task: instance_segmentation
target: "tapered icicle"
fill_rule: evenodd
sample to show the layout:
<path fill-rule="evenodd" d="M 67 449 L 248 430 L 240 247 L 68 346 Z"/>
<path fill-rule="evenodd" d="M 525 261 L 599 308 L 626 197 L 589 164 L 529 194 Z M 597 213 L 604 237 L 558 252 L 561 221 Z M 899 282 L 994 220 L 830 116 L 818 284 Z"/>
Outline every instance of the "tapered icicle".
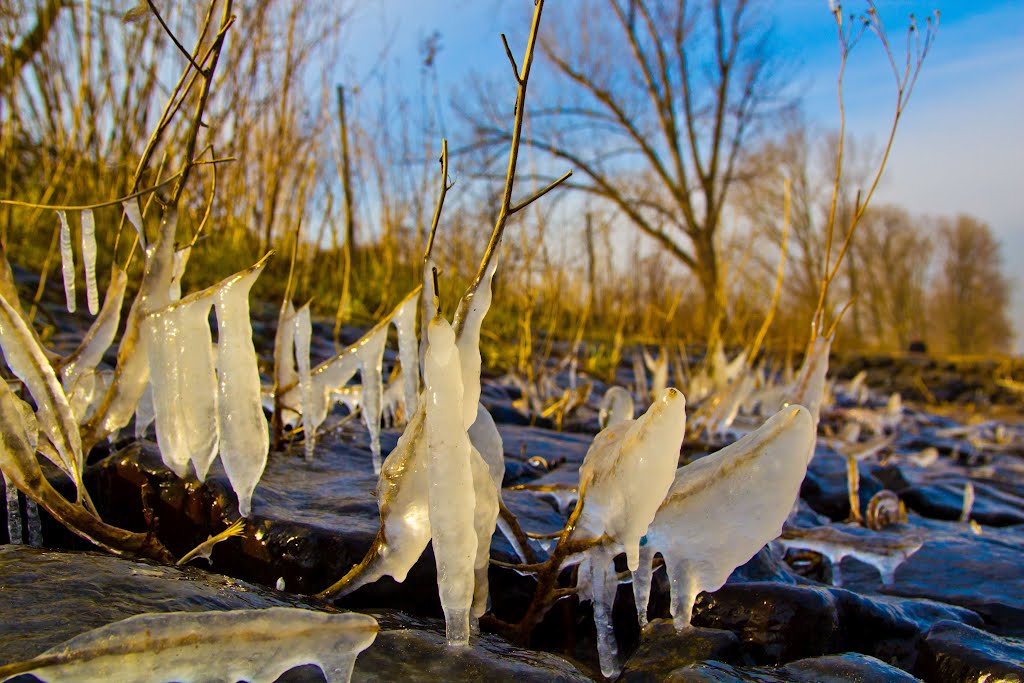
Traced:
<path fill-rule="evenodd" d="M 269 449 L 269 429 L 260 403 L 260 382 L 257 356 L 253 345 L 248 300 L 250 288 L 262 270 L 262 266 L 227 282 L 219 291 L 215 300 L 218 329 L 218 350 L 216 363 L 219 388 L 220 455 L 225 471 L 238 498 L 240 514 L 246 518 L 250 514 L 252 493 L 264 470 Z"/>
<path fill-rule="evenodd" d="M 18 491 L 6 474 L 0 471 L 0 475 L 2 475 L 5 488 L 7 520 L 7 526 L 9 539 L 9 543 L 14 544 L 18 544 L 22 543 L 23 537 L 23 530 Z"/>
<path fill-rule="evenodd" d="M 42 547 L 43 543 L 42 529 L 38 506 L 36 502 L 30 498 L 26 498 L 26 523 L 28 531 L 28 544 L 33 547 Z"/>
<path fill-rule="evenodd" d="M 313 386 L 310 367 L 311 324 L 309 304 L 306 304 L 298 310 L 292 318 L 295 360 L 297 365 L 300 394 L 300 412 L 303 417 L 305 458 L 307 462 L 312 460 L 316 442 L 316 433 L 317 425 L 310 418 L 313 412 Z"/>
<path fill-rule="evenodd" d="M 418 297 L 411 297 L 404 302 L 393 315 L 392 321 L 397 331 L 399 351 L 399 359 L 401 364 L 403 385 L 403 398 L 405 405 L 405 416 L 406 422 L 416 409 L 416 402 L 419 391 L 419 370 L 418 347 L 415 331 Z"/>
<path fill-rule="evenodd" d="M 362 389 L 362 409 L 363 419 L 370 435 L 370 443 L 374 472 L 379 474 L 381 470 L 380 421 L 383 402 L 383 380 L 382 373 L 383 355 L 387 339 L 387 326 L 382 328 L 362 341 L 357 347 L 356 354 L 359 359 Z"/>
<path fill-rule="evenodd" d="M 95 370 L 103 356 L 114 340 L 120 320 L 120 313 L 127 283 L 127 274 L 116 266 L 112 270 L 111 278 L 99 316 L 94 320 L 81 344 L 75 352 L 65 360 L 61 372 L 61 379 L 64 390 L 70 397 L 79 377 Z"/>
<path fill-rule="evenodd" d="M 88 307 L 90 315 L 96 315 L 99 309 L 98 293 L 96 279 L 96 263 L 97 247 L 95 233 L 95 221 L 93 212 L 89 209 L 84 209 L 81 214 L 82 244 L 82 255 L 84 264 Z"/>
<path fill-rule="evenodd" d="M 448 644 L 469 644 L 470 615 L 474 594 L 475 560 L 477 552 L 477 537 L 474 531 L 475 494 L 471 461 L 471 445 L 463 421 L 463 391 L 459 357 L 454 330 L 438 315 L 428 326 L 428 340 L 424 368 L 426 412 L 425 431 L 427 443 L 429 483 L 428 492 L 428 506 L 441 603 L 445 616 Z"/>
<path fill-rule="evenodd" d="M 76 310 L 75 279 L 75 272 L 71 233 L 65 212 L 58 210 L 57 214 L 61 223 L 60 240 L 60 246 L 63 280 L 66 298 L 67 310 L 73 314 Z"/>
<path fill-rule="evenodd" d="M 178 302 L 149 315 L 145 324 L 149 326 L 150 340 L 148 354 L 158 444 L 164 463 L 180 477 L 185 477 L 191 460 L 200 480 L 204 479 L 208 468 L 217 452 L 219 437 L 217 414 L 217 382 L 212 351 L 212 341 L 208 319 L 212 301 L 205 297 L 197 300 Z"/>
<path fill-rule="evenodd" d="M 142 217 L 137 205 L 136 200 L 129 200 L 122 203 L 126 217 L 135 229 L 139 237 L 139 241 L 140 245 L 144 251 L 148 249 L 147 241 L 145 237 L 144 224 Z"/>
<path fill-rule="evenodd" d="M 191 246 L 187 246 L 174 252 L 172 271 L 169 293 L 169 297 L 171 301 L 176 301 L 181 299 L 181 282 L 191 251 Z"/>
<path fill-rule="evenodd" d="M 274 348 L 274 357 L 275 387 L 281 393 L 288 387 L 298 388 L 298 374 L 295 367 L 294 344 L 294 332 L 293 319 L 295 312 L 293 304 L 289 301 L 280 310 L 275 333 Z M 281 410 L 281 424 L 296 424 L 298 413 L 294 410 Z M 286 399 L 279 402 L 297 410 L 297 405 L 286 403 Z"/>

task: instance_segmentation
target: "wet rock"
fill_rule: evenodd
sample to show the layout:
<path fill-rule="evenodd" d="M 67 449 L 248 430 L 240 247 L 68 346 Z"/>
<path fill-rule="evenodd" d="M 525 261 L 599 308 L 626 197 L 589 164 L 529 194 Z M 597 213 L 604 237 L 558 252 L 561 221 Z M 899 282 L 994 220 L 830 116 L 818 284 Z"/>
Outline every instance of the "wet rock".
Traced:
<path fill-rule="evenodd" d="M 1024 574 L 1021 570 L 1021 559 L 1024 555 L 1024 532 L 1012 529 L 984 528 L 982 535 L 975 535 L 964 525 L 917 519 L 916 523 L 926 529 L 930 535 L 922 547 L 896 570 L 896 584 L 883 590 L 890 595 L 926 598 L 964 607 L 981 615 L 987 629 L 1001 635 L 1024 638 Z"/>
<path fill-rule="evenodd" d="M 804 659 L 779 667 L 748 667 L 734 666 L 716 661 L 703 662 L 675 670 L 663 680 L 667 683 L 847 683 L 851 681 L 898 683 L 917 681 L 908 673 L 869 656 L 853 653 Z"/>
<path fill-rule="evenodd" d="M 955 622 L 941 621 L 934 625 L 922 642 L 914 674 L 926 681 L 1005 681 L 1009 683 L 1024 681 L 1024 642 L 1015 639 L 1001 638 L 972 627 Z"/>
<path fill-rule="evenodd" d="M 742 584 L 727 584 L 713 594 L 701 593 L 695 605 L 692 623 L 696 626 L 733 631 L 739 636 L 745 652 L 757 664 L 778 664 L 798 658 L 832 653 L 838 650 L 841 639 L 839 613 L 835 598 L 828 590 L 768 582 L 754 582 Z"/>
<path fill-rule="evenodd" d="M 925 468 L 892 465 L 874 469 L 874 475 L 900 496 L 909 509 L 929 518 L 949 520 L 959 520 L 963 506 L 964 492 L 968 482 L 973 485 L 975 497 L 970 517 L 982 524 L 994 526 L 1006 526 L 1024 524 L 1024 485 L 1016 478 L 971 474 L 967 468 L 955 467 L 944 463 L 945 467 Z"/>
<path fill-rule="evenodd" d="M 814 511 L 828 517 L 834 521 L 842 521 L 850 517 L 850 509 L 847 479 L 847 459 L 830 448 L 819 445 L 815 455 L 808 468 L 807 474 L 801 487 L 800 495 Z M 865 515 L 867 504 L 870 498 L 885 487 L 872 474 L 866 463 L 859 463 L 861 512 Z"/>
<path fill-rule="evenodd" d="M 693 628 L 677 631 L 670 619 L 659 619 L 649 623 L 642 632 L 639 646 L 626 662 L 619 680 L 628 683 L 657 683 L 664 680 L 673 670 L 709 659 L 734 662 L 740 659 L 742 655 L 737 636 L 729 631 L 701 628 Z"/>
<path fill-rule="evenodd" d="M 30 658 L 82 632 L 143 612 L 218 610 L 285 606 L 330 610 L 326 605 L 198 570 L 160 566 L 91 553 L 53 552 L 17 546 L 2 546 L 0 554 L 0 642 L 0 664 Z M 474 637 L 470 647 L 453 650 L 445 644 L 443 622 L 417 619 L 397 612 L 374 613 L 382 629 L 373 645 L 358 656 L 352 681 L 447 681 L 451 680 L 588 681 L 569 662 L 550 654 L 520 650 L 493 636 Z M 323 680 L 322 676 L 311 667 L 303 667 L 280 680 Z"/>

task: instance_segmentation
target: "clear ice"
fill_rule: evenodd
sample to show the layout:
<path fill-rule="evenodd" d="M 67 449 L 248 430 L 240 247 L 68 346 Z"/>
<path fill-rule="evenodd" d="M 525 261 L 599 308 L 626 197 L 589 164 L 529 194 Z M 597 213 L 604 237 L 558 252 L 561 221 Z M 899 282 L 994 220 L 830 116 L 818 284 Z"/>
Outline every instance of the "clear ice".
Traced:
<path fill-rule="evenodd" d="M 47 682 L 83 683 L 106 680 L 127 683 L 145 683 L 170 680 L 191 683 L 244 680 L 253 683 L 271 683 L 292 668 L 307 664 L 318 665 L 329 683 L 348 683 L 357 655 L 372 644 L 378 632 L 378 624 L 372 616 L 355 613 L 336 614 L 284 607 L 265 609 L 200 612 L 177 612 L 140 614 L 81 634 L 27 662 L 17 664 L 15 673 L 29 673 Z"/>
<path fill-rule="evenodd" d="M 722 586 L 734 568 L 746 562 L 768 542 L 778 536 L 798 494 L 815 441 L 815 430 L 810 413 L 802 406 L 790 405 L 771 417 L 760 428 L 720 451 L 680 468 L 648 531 L 642 560 L 633 572 L 633 588 L 640 622 L 645 624 L 654 553 L 663 555 L 671 587 L 671 611 L 678 629 L 689 626 L 693 603 L 700 591 L 714 591 Z"/>
<path fill-rule="evenodd" d="M 359 361 L 362 391 L 362 416 L 369 433 L 373 466 L 375 474 L 381 471 L 380 423 L 383 404 L 383 376 L 382 372 L 383 356 L 387 338 L 388 325 L 385 325 L 361 341 L 356 348 L 356 356 Z"/>
<path fill-rule="evenodd" d="M 464 394 L 456 336 L 450 325 L 437 315 L 428 326 L 428 343 L 424 363 L 425 400 L 427 405 L 424 427 L 428 460 L 428 511 L 437 570 L 438 589 L 445 618 L 448 643 L 453 644 L 468 644 L 470 632 L 470 613 L 473 601 L 477 538 L 474 527 L 475 494 L 471 458 L 471 445 L 464 422 L 463 398 Z"/>
<path fill-rule="evenodd" d="M 602 429 L 612 426 L 625 420 L 632 420 L 634 416 L 634 403 L 632 395 L 625 388 L 618 386 L 612 386 L 606 391 L 599 405 L 599 422 Z"/>
<path fill-rule="evenodd" d="M 75 275 L 74 258 L 70 228 L 64 211 L 58 210 L 57 214 L 61 225 L 60 236 L 60 248 L 63 280 L 67 306 L 67 310 L 73 314 L 76 310 Z"/>
<path fill-rule="evenodd" d="M 218 351 L 216 365 L 218 384 L 218 416 L 220 427 L 220 457 L 229 481 L 239 500 L 239 513 L 247 518 L 251 510 L 251 497 L 265 467 L 269 450 L 269 431 L 260 400 L 261 389 L 257 357 L 253 343 L 248 298 L 251 287 L 263 269 L 259 266 L 227 280 L 218 290 L 214 299 L 218 328 Z"/>
<path fill-rule="evenodd" d="M 86 209 L 81 212 L 82 248 L 82 254 L 84 265 L 88 308 L 90 315 L 96 315 L 99 309 L 98 295 L 96 279 L 96 266 L 97 246 L 95 234 L 95 219 L 92 210 Z"/>
<path fill-rule="evenodd" d="M 309 304 L 305 304 L 292 317 L 294 355 L 297 368 L 299 392 L 299 412 L 302 416 L 304 431 L 304 450 L 306 462 L 312 461 L 316 443 L 316 431 L 320 422 L 312 418 L 313 393 L 314 389 L 311 374 L 311 340 L 312 330 Z"/>

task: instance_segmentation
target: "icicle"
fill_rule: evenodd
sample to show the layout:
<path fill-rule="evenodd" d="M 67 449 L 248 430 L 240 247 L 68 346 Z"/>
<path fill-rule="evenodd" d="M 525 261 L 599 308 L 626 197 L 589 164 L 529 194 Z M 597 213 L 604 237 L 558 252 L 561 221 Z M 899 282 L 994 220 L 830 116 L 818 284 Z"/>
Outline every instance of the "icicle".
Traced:
<path fill-rule="evenodd" d="M 60 240 L 60 248 L 62 263 L 62 271 L 66 300 L 67 310 L 73 314 L 76 310 L 75 279 L 75 271 L 70 228 L 64 211 L 57 210 L 57 214 L 61 223 Z"/>
<path fill-rule="evenodd" d="M 30 498 L 26 498 L 26 519 L 28 531 L 28 542 L 31 547 L 43 547 L 43 537 L 41 523 L 38 506 L 36 502 Z"/>
<path fill-rule="evenodd" d="M 135 200 L 129 200 L 122 203 L 125 215 L 128 220 L 134 227 L 139 237 L 139 243 L 144 252 L 148 250 L 148 246 L 146 240 L 144 228 L 144 222 Z"/>
<path fill-rule="evenodd" d="M 618 584 L 614 563 L 616 551 L 605 546 L 598 546 L 587 553 L 578 570 L 582 590 L 578 592 L 581 601 L 592 600 L 596 630 L 598 651 L 601 671 L 606 678 L 614 678 L 619 672 L 618 652 L 612 617 L 612 612 Z"/>
<path fill-rule="evenodd" d="M 171 301 L 176 301 L 181 299 L 181 283 L 191 250 L 191 246 L 187 246 L 174 252 L 171 278 L 169 290 L 169 297 Z"/>
<path fill-rule="evenodd" d="M 403 391 L 406 419 L 415 411 L 417 398 L 419 391 L 419 372 L 418 345 L 415 333 L 418 297 L 412 296 L 400 305 L 392 317 L 392 321 L 397 331 L 399 351 L 399 358 L 402 370 Z"/>
<path fill-rule="evenodd" d="M 382 374 L 383 354 L 387 339 L 387 326 L 383 326 L 356 346 L 356 355 L 359 361 L 362 389 L 362 413 L 364 422 L 369 432 L 374 471 L 379 474 L 381 470 L 380 421 L 383 397 L 383 379 Z"/>
<path fill-rule="evenodd" d="M 253 344 L 248 297 L 252 285 L 263 269 L 262 263 L 228 282 L 217 292 L 215 301 L 218 330 L 218 351 L 216 363 L 219 391 L 220 456 L 226 473 L 239 501 L 239 512 L 244 518 L 250 515 L 252 493 L 264 470 L 269 449 L 269 429 L 260 403 L 260 382 L 257 355 Z"/>
<path fill-rule="evenodd" d="M 13 484 L 6 474 L 0 471 L 0 475 L 2 475 L 5 488 L 7 520 L 7 526 L 10 544 L 21 544 L 23 540 L 23 529 L 18 490 Z"/>
<path fill-rule="evenodd" d="M 700 591 L 714 591 L 723 585 L 733 569 L 747 561 L 767 542 L 778 536 L 798 494 L 815 440 L 812 420 L 806 408 L 794 405 L 783 409 L 758 429 L 730 446 L 679 469 L 670 489 L 647 532 L 648 558 L 660 551 L 665 561 L 672 592 L 671 610 L 678 629 L 689 625 L 693 602 Z M 642 586 L 650 586 L 651 564 L 645 561 L 634 572 L 634 581 L 640 581 Z M 638 612 L 644 613 L 648 605 L 637 603 Z"/>
<path fill-rule="evenodd" d="M 115 338 L 120 319 L 120 313 L 127 284 L 127 274 L 116 266 L 112 269 L 111 280 L 105 295 L 103 307 L 98 316 L 93 322 L 78 349 L 64 361 L 61 371 L 61 379 L 64 390 L 70 395 L 79 376 L 96 368 Z"/>
<path fill-rule="evenodd" d="M 93 212 L 89 209 L 84 209 L 81 214 L 82 244 L 82 256 L 84 262 L 88 308 L 90 315 L 96 315 L 99 309 L 98 295 L 95 270 L 96 266 L 97 245 L 95 235 L 95 221 Z"/>
<path fill-rule="evenodd" d="M 152 385 L 147 383 L 147 386 L 136 407 L 134 427 L 134 435 L 137 440 L 141 440 L 146 436 L 148 429 L 152 424 L 155 418 L 152 391 Z"/>
<path fill-rule="evenodd" d="M 820 334 L 809 346 L 789 397 L 789 402 L 805 406 L 810 413 L 816 429 L 819 422 L 821 408 L 825 400 L 826 386 L 826 377 L 828 369 L 829 355 L 832 339 Z M 809 457 L 814 457 L 812 451 Z"/>
<path fill-rule="evenodd" d="M 198 477 L 201 481 L 218 450 L 218 389 L 212 350 L 212 340 L 208 318 L 212 302 L 207 296 L 175 303 L 149 315 L 146 322 L 151 337 L 148 352 L 157 437 L 163 462 L 181 478 L 186 476 L 190 459 Z"/>
<path fill-rule="evenodd" d="M 309 305 L 307 304 L 299 309 L 292 318 L 295 361 L 298 369 L 298 378 L 300 394 L 300 411 L 303 420 L 305 458 L 307 462 L 312 461 L 316 442 L 316 430 L 318 425 L 308 417 L 312 415 L 313 397 L 313 386 L 310 374 L 310 348 L 312 331 Z"/>
<path fill-rule="evenodd" d="M 428 326 L 428 343 L 424 366 L 425 394 L 427 409 L 424 428 L 427 444 L 429 482 L 428 507 L 441 603 L 445 616 L 448 644 L 468 644 L 471 606 L 472 606 L 477 539 L 474 528 L 475 493 L 471 461 L 471 445 L 464 424 L 463 393 L 459 355 L 454 331 L 439 315 Z"/>
<path fill-rule="evenodd" d="M 632 396 L 624 387 L 614 386 L 608 389 L 604 395 L 599 406 L 599 422 L 602 429 L 612 426 L 620 422 L 634 419 L 634 404 Z"/>
<path fill-rule="evenodd" d="M 274 344 L 275 372 L 275 386 L 277 390 L 283 392 L 286 387 L 298 388 L 299 377 L 295 366 L 294 345 L 294 326 L 291 322 L 296 312 L 293 305 L 290 301 L 282 307 L 278 318 Z M 297 424 L 298 415 L 297 410 L 282 410 L 281 424 Z M 297 404 L 285 403 L 285 398 L 291 392 L 286 392 L 282 397 L 281 404 L 297 409 Z"/>

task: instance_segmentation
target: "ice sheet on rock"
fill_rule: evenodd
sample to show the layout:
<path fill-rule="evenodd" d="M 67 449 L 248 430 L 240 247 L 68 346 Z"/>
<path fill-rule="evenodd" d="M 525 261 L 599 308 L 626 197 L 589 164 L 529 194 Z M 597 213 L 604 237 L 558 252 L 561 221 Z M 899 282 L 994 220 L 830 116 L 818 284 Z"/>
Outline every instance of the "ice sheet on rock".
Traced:
<path fill-rule="evenodd" d="M 302 416 L 304 432 L 304 446 L 305 458 L 307 462 L 312 461 L 316 443 L 316 432 L 320 422 L 314 419 L 312 407 L 314 401 L 313 394 L 314 388 L 311 376 L 311 369 L 310 350 L 312 330 L 309 303 L 301 307 L 292 318 L 295 361 L 297 368 L 300 400 L 299 405 L 299 412 Z"/>
<path fill-rule="evenodd" d="M 599 405 L 599 422 L 602 429 L 612 426 L 625 420 L 632 420 L 634 416 L 634 402 L 632 396 L 625 388 L 618 386 L 612 386 L 606 391 Z"/>
<path fill-rule="evenodd" d="M 448 644 L 469 644 L 470 613 L 473 603 L 477 537 L 474 526 L 474 511 L 476 500 L 471 459 L 472 447 L 464 424 L 463 391 L 459 351 L 454 330 L 439 315 L 428 326 L 428 342 L 424 364 L 425 401 L 427 405 L 424 430 L 427 445 L 429 482 L 428 505 L 433 547 L 437 568 L 439 594 L 445 617 Z"/>
<path fill-rule="evenodd" d="M 248 299 L 251 287 L 262 271 L 264 265 L 259 265 L 228 279 L 218 290 L 214 300 L 218 327 L 218 351 L 216 361 L 218 384 L 218 417 L 220 428 L 220 454 L 223 466 L 233 489 L 238 497 L 240 514 L 245 518 L 250 514 L 252 493 L 264 470 L 269 450 L 269 430 L 261 405 L 261 391 L 257 355 L 253 344 Z"/>
<path fill-rule="evenodd" d="M 23 320 L 12 306 L 0 294 L 0 348 L 11 372 L 25 384 L 37 407 L 36 414 L 40 428 L 56 449 L 54 463 L 74 481 L 81 497 L 82 492 L 81 476 L 83 459 L 82 444 L 73 411 L 48 359 Z"/>
<path fill-rule="evenodd" d="M 199 480 L 204 479 L 209 466 L 216 455 L 219 446 L 218 409 L 218 387 L 212 350 L 212 338 L 208 319 L 212 301 L 209 296 L 180 301 L 148 315 L 145 325 L 149 328 L 150 339 L 148 353 L 157 438 L 163 462 L 182 479 L 187 475 L 189 461 L 193 463 Z"/>
<path fill-rule="evenodd" d="M 401 375 L 403 382 L 403 394 L 405 406 L 405 414 L 408 418 L 415 410 L 415 405 L 419 392 L 419 367 L 418 344 L 415 332 L 416 320 L 418 308 L 418 297 L 413 296 L 406 299 L 394 312 L 391 319 L 397 331 L 399 355 L 402 370 Z"/>
<path fill-rule="evenodd" d="M 388 327 L 384 325 L 361 341 L 356 347 L 356 356 L 359 362 L 362 390 L 362 416 L 369 433 L 374 472 L 378 474 L 381 470 L 380 423 L 383 399 L 383 356 L 387 338 Z"/>
<path fill-rule="evenodd" d="M 120 320 L 120 313 L 127 284 L 127 274 L 122 270 L 114 265 L 102 308 L 76 351 L 65 360 L 61 368 L 61 382 L 66 393 L 70 394 L 79 376 L 96 368 L 115 338 Z"/>
<path fill-rule="evenodd" d="M 828 558 L 832 567 L 832 581 L 835 586 L 842 586 L 841 564 L 843 557 L 850 556 L 877 568 L 884 586 L 891 586 L 894 582 L 896 569 L 923 546 L 924 538 L 916 534 L 869 530 L 853 525 L 842 525 L 803 529 L 789 528 L 777 542 L 783 547 L 811 550 Z"/>
<path fill-rule="evenodd" d="M 826 381 L 832 338 L 820 334 L 810 343 L 788 399 L 789 403 L 802 405 L 808 409 L 816 429 L 819 422 L 820 412 L 825 399 Z M 814 457 L 812 451 L 809 457 Z"/>
<path fill-rule="evenodd" d="M 778 536 L 797 496 L 815 440 L 815 431 L 810 413 L 803 406 L 791 405 L 776 414 L 757 430 L 729 446 L 679 469 L 666 497 L 648 530 L 644 561 L 634 573 L 634 588 L 640 620 L 645 623 L 653 554 L 660 551 L 664 559 L 672 591 L 671 609 L 677 628 L 688 627 L 694 600 L 701 591 L 714 591 L 723 585 L 733 569 L 750 559 L 764 544 Z"/>
<path fill-rule="evenodd" d="M 583 493 L 584 507 L 573 537 L 598 538 L 605 534 L 626 553 L 628 567 L 634 571 L 638 566 L 640 542 L 673 480 L 685 431 L 685 398 L 677 389 L 667 389 L 642 416 L 635 420 L 624 421 L 602 431 L 595 438 L 580 467 L 580 486 Z"/>
<path fill-rule="evenodd" d="M 266 609 L 202 612 L 173 612 L 136 615 L 82 634 L 20 666 L 15 673 L 30 672 L 40 680 L 73 683 L 107 680 L 131 683 L 171 680 L 187 683 L 217 680 L 229 681 L 244 680 L 254 683 L 271 683 L 288 670 L 306 664 L 314 664 L 320 668 L 329 683 L 348 683 L 357 655 L 372 644 L 379 630 L 374 617 L 355 613 L 334 614 L 293 608 L 274 607 Z"/>
<path fill-rule="evenodd" d="M 92 210 L 86 209 L 81 212 L 82 254 L 84 265 L 88 308 L 90 315 L 96 315 L 99 309 L 99 305 L 96 278 L 96 266 L 97 246 L 95 234 L 95 219 Z"/>
<path fill-rule="evenodd" d="M 66 299 L 67 310 L 73 314 L 76 310 L 75 273 L 72 239 L 69 225 L 64 211 L 58 210 L 57 214 L 61 225 L 59 242 L 61 256 L 63 281 Z"/>

